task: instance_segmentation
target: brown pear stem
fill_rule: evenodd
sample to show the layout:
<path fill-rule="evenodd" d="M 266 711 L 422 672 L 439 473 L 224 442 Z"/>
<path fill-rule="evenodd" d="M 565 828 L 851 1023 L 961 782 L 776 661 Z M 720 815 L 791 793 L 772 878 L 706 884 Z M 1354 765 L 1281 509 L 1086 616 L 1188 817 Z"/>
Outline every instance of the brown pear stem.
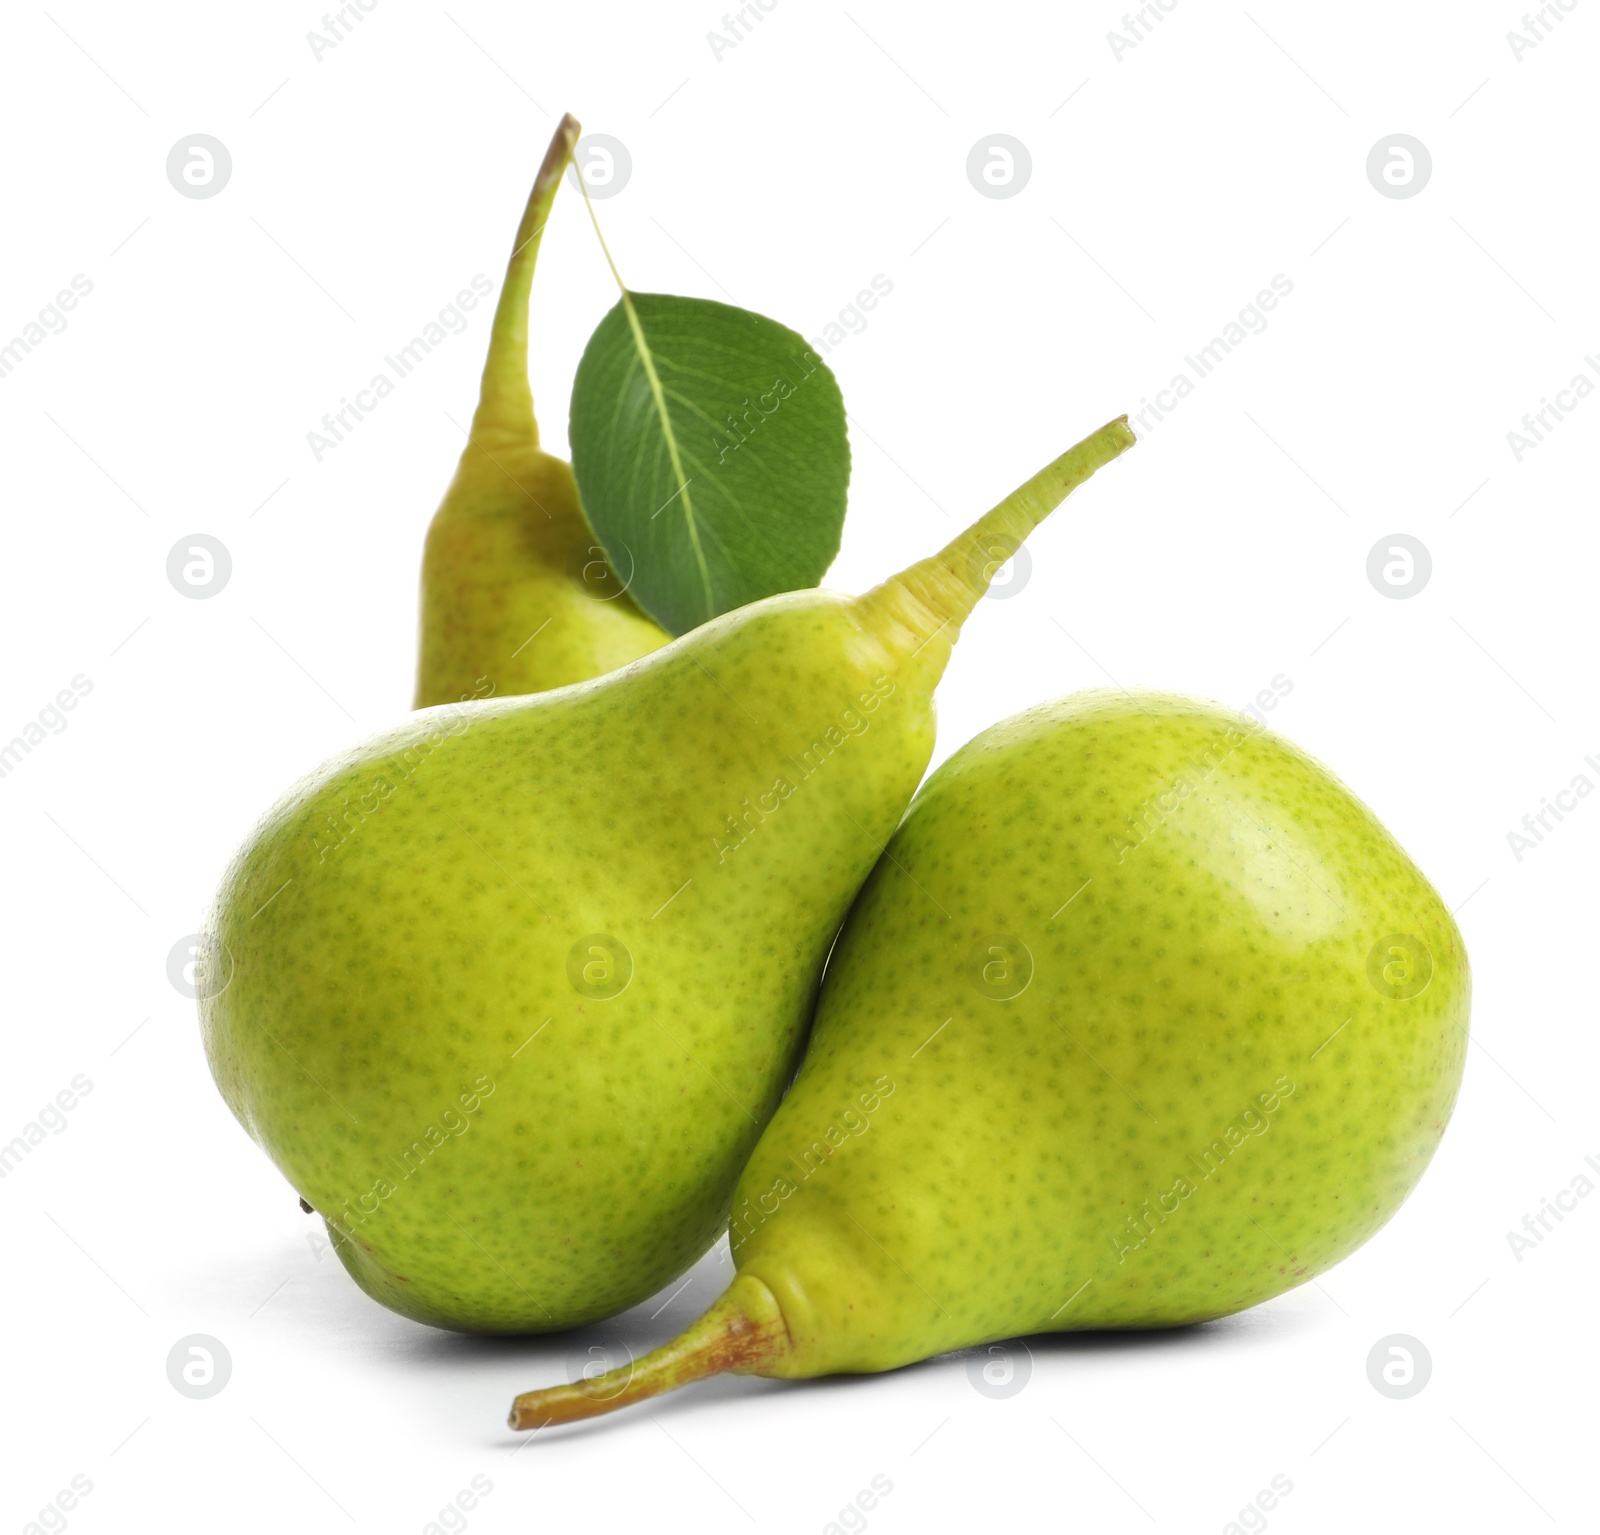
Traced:
<path fill-rule="evenodd" d="M 936 681 L 962 624 L 988 588 L 997 570 L 1021 545 L 1023 541 L 1070 493 L 1137 442 L 1125 415 L 1110 422 L 1047 465 L 936 554 L 917 563 L 855 600 L 862 624 L 880 637 L 904 662 L 918 657 Z"/>
<path fill-rule="evenodd" d="M 783 1358 L 791 1349 L 788 1328 L 768 1287 L 748 1276 L 740 1276 L 708 1311 L 677 1338 L 636 1361 L 595 1377 L 571 1384 L 527 1392 L 516 1397 L 507 1422 L 516 1430 L 537 1429 L 596 1417 L 658 1395 L 682 1385 L 720 1373 L 764 1373 L 763 1367 Z"/>
<path fill-rule="evenodd" d="M 566 114 L 556 129 L 525 206 L 492 324 L 491 337 L 470 438 L 478 442 L 512 441 L 537 446 L 538 436 L 527 369 L 529 297 L 541 239 L 557 191 L 582 129 L 572 114 Z"/>

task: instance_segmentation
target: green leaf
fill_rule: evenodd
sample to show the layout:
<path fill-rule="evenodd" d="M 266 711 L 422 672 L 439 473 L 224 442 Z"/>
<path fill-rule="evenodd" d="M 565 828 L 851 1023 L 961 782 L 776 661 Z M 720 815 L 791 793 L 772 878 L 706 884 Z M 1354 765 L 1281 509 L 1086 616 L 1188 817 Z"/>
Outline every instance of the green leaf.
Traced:
<path fill-rule="evenodd" d="M 681 634 L 721 613 L 776 593 L 817 585 L 838 550 L 850 465 L 843 401 L 835 378 L 801 335 L 759 314 L 708 300 L 668 295 L 627 293 L 596 327 L 579 364 L 571 399 L 570 446 L 582 504 L 596 535 L 637 602 L 672 634 Z"/>

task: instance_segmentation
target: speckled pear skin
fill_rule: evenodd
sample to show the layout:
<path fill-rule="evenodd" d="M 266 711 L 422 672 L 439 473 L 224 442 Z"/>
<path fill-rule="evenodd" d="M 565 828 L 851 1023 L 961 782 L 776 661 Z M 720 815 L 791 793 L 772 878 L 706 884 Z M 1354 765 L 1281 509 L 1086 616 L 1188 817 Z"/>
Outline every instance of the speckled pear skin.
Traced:
<path fill-rule="evenodd" d="M 202 987 L 201 1022 L 210 1065 L 225 1101 L 329 1227 L 345 1265 L 372 1296 L 415 1319 L 468 1331 L 537 1332 L 603 1318 L 643 1299 L 693 1262 L 723 1227 L 736 1177 L 792 1074 L 825 959 L 844 913 L 905 810 L 932 753 L 935 689 L 962 626 L 994 576 L 996 548 L 1011 550 L 1081 483 L 1135 442 L 1121 416 L 1051 461 L 942 549 L 858 597 L 813 590 L 775 596 L 717 618 L 616 673 L 547 693 L 429 708 L 307 778 L 264 819 L 226 873 L 210 923 L 212 973 L 227 984 Z"/>
<path fill-rule="evenodd" d="M 533 693 L 587 680 L 625 665 L 667 643 L 668 636 L 627 597 L 584 518 L 570 465 L 528 441 L 479 436 L 469 443 L 450 488 L 429 529 L 424 554 L 416 708 L 484 696 L 486 683 L 497 697 Z"/>
<path fill-rule="evenodd" d="M 1085 693 L 1041 706 L 983 732 L 931 775 L 857 900 L 829 966 L 802 1070 L 741 1176 L 731 1216 L 735 1263 L 775 1297 L 791 1342 L 763 1375 L 880 1370 L 983 1341 L 1054 1330 L 1178 1326 L 1234 1313 L 1302 1283 L 1352 1252 L 1394 1214 L 1432 1158 L 1455 1102 L 1466 1050 L 1470 981 L 1461 935 L 1438 895 L 1370 811 L 1319 763 L 1242 716 L 1179 696 Z"/>
<path fill-rule="evenodd" d="M 616 674 L 552 693 L 427 710 L 306 779 L 263 821 L 224 879 L 213 928 L 232 960 L 232 983 L 201 1007 L 209 1061 L 228 1104 L 300 1193 L 327 1221 L 342 1260 L 369 1295 L 412 1318 L 465 1331 L 536 1332 L 607 1317 L 645 1298 L 692 1263 L 721 1232 L 735 1179 L 792 1073 L 830 940 L 924 773 L 935 735 L 930 686 L 917 686 L 860 620 L 852 598 L 809 590 L 730 613 Z"/>
<path fill-rule="evenodd" d="M 632 602 L 609 563 L 586 521 L 570 465 L 541 449 L 528 376 L 528 315 L 531 286 L 542 234 L 580 127 L 569 114 L 561 121 L 529 196 L 494 317 L 479 403 L 458 468 L 427 533 L 421 580 L 419 652 L 415 708 L 475 698 L 527 694 L 592 679 L 663 646 L 669 637 Z"/>

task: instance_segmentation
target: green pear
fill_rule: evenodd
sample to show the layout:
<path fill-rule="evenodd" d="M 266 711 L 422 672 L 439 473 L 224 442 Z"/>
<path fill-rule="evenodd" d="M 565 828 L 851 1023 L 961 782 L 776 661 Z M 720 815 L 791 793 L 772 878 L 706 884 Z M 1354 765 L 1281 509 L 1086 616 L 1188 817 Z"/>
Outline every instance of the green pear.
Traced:
<path fill-rule="evenodd" d="M 585 519 L 570 464 L 541 450 L 527 370 L 529 296 L 543 229 L 581 127 L 569 114 L 559 124 L 526 205 L 494 318 L 478 407 L 455 476 L 428 529 L 422 571 L 417 708 L 475 697 L 528 694 L 591 679 L 665 645 L 669 636 L 635 606 L 618 581 Z"/>
<path fill-rule="evenodd" d="M 590 1416 L 720 1369 L 787 1378 L 880 1370 L 1005 1337 L 1061 1330 L 1184 1326 L 1236 1312 L 1298 1285 L 1348 1255 L 1394 1214 L 1430 1160 L 1453 1108 L 1465 1056 L 1470 983 L 1461 937 L 1441 899 L 1371 812 L 1317 762 L 1239 714 L 1176 696 L 1085 694 L 1038 707 L 982 733 L 931 775 L 858 898 L 829 965 L 803 1067 L 739 1181 L 730 1223 L 737 1278 L 713 1308 L 677 1341 L 627 1371 L 518 1398 L 511 1422 L 523 1429 Z"/>
<path fill-rule="evenodd" d="M 211 930 L 228 985 L 201 988 L 208 1060 L 227 1103 L 329 1228 L 343 1262 L 369 1294 L 407 1316 L 464 1331 L 535 1332 L 607 1317 L 645 1298 L 692 1263 L 724 1228 L 734 1184 L 792 1073 L 826 955 L 851 901 L 903 814 L 929 761 L 935 732 L 932 694 L 959 629 L 994 574 L 993 548 L 1011 548 L 1073 488 L 1134 441 L 1124 417 L 1056 460 L 945 549 L 858 599 L 816 589 L 780 595 L 722 616 L 616 673 L 554 692 L 429 709 L 313 773 L 265 818 L 225 876 Z"/>

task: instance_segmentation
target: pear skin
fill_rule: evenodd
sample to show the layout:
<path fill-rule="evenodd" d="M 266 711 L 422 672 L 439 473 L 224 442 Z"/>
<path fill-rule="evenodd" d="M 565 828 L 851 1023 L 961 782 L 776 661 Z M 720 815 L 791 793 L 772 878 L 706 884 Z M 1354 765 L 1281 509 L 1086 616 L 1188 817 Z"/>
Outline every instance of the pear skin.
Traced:
<path fill-rule="evenodd" d="M 1444 903 L 1375 816 L 1317 761 L 1235 712 L 1171 695 L 1101 692 L 1048 703 L 983 732 L 931 775 L 856 901 L 827 970 L 803 1067 L 740 1177 L 729 1228 L 738 1276 L 720 1301 L 676 1342 L 625 1372 L 519 1397 L 511 1423 L 524 1429 L 594 1415 L 720 1369 L 782 1377 L 882 1370 L 1002 1338 L 1060 1330 L 1182 1326 L 1234 1313 L 1303 1283 L 1355 1250 L 1395 1213 L 1429 1163 L 1453 1109 L 1466 1051 L 1471 978 L 1461 936 Z"/>
<path fill-rule="evenodd" d="M 313 773 L 265 818 L 224 877 L 211 929 L 232 980 L 201 1003 L 208 1059 L 226 1102 L 327 1226 L 341 1258 L 367 1293 L 408 1317 L 465 1331 L 538 1332 L 604 1318 L 644 1299 L 692 1263 L 724 1228 L 735 1182 L 794 1069 L 826 955 L 850 903 L 909 804 L 934 746 L 933 692 L 961 625 L 993 576 L 992 548 L 1023 536 L 1075 486 L 1134 441 L 1123 418 L 1060 457 L 944 550 L 857 599 L 819 589 L 781 595 L 722 616 L 616 673 L 548 693 L 431 708 Z"/>
<path fill-rule="evenodd" d="M 560 123 L 527 202 L 495 314 L 478 405 L 457 471 L 429 527 L 423 560 L 416 708 L 480 697 L 529 694 L 594 678 L 661 647 L 669 637 L 632 602 L 611 566 L 586 522 L 570 464 L 541 450 L 527 368 L 529 296 L 543 230 L 581 128 L 570 114 Z"/>

